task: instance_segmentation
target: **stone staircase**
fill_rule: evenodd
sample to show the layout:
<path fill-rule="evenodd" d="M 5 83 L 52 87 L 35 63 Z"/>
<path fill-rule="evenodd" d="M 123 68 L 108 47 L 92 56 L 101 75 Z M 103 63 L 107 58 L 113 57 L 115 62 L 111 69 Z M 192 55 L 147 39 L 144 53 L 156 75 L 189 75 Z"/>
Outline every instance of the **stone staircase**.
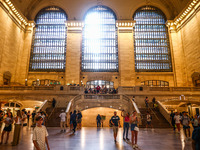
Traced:
<path fill-rule="evenodd" d="M 64 107 L 55 107 L 54 110 L 51 106 L 51 108 L 47 108 L 46 111 L 48 115 L 48 118 L 46 122 L 46 126 L 49 127 L 59 127 L 60 125 L 60 119 L 59 115 L 60 115 L 62 108 L 65 112 L 66 108 Z"/>
<path fill-rule="evenodd" d="M 146 112 L 149 111 L 151 116 L 152 116 L 152 124 L 153 128 L 171 128 L 170 124 L 168 122 L 162 115 L 157 108 L 156 110 L 152 108 L 149 109 L 145 108 L 139 108 L 141 115 L 142 121 L 141 119 L 142 125 L 139 126 L 142 128 L 146 128 L 147 119 L 146 116 Z"/>

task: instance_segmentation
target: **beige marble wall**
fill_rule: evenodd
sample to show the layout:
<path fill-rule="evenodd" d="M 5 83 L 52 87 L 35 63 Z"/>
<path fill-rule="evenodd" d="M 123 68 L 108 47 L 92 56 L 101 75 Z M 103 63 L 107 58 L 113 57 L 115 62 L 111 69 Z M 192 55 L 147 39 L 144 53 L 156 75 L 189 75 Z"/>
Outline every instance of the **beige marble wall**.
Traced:
<path fill-rule="evenodd" d="M 98 107 L 98 108 L 87 109 L 83 111 L 82 112 L 82 117 L 83 115 L 82 122 L 82 126 L 85 127 L 95 127 L 97 126 L 96 122 L 96 118 L 98 114 L 106 116 L 106 120 L 103 122 L 103 126 L 105 127 L 109 127 L 109 121 L 114 114 L 114 111 L 117 111 L 117 114 L 120 118 L 120 124 L 123 125 L 123 118 L 121 116 L 121 111 L 109 108 Z"/>
<path fill-rule="evenodd" d="M 9 71 L 12 75 L 11 82 L 15 82 L 16 77 L 17 73 L 17 65 L 19 65 L 19 57 L 23 49 L 24 43 L 24 31 L 19 28 L 2 8 L 0 6 L 0 84 L 3 84 L 3 73 L 7 71 Z"/>
<path fill-rule="evenodd" d="M 65 80 L 65 84 L 71 83 L 76 84 L 80 84 L 80 73 L 81 65 L 80 67 L 81 59 L 81 50 L 82 34 L 81 30 L 77 31 L 70 30 L 70 27 L 68 27 L 67 40 L 66 60 Z"/>
<path fill-rule="evenodd" d="M 119 67 L 119 86 L 135 86 L 135 67 L 134 52 L 133 30 L 129 30 L 121 31 L 119 29 L 118 34 L 118 49 Z"/>
<path fill-rule="evenodd" d="M 174 70 L 176 78 L 177 86 L 193 86 L 191 77 L 192 73 L 196 72 L 200 72 L 200 20 L 199 22 L 200 16 L 200 12 L 198 12 L 198 13 L 194 15 L 192 19 L 181 29 L 177 32 L 171 31 L 171 41 L 174 57 L 174 64 L 175 70 Z"/>

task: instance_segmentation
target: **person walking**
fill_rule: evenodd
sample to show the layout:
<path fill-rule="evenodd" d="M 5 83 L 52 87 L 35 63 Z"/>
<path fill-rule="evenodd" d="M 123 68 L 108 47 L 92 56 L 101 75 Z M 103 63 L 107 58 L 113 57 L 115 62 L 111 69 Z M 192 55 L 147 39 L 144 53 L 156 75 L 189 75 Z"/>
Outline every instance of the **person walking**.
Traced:
<path fill-rule="evenodd" d="M 81 129 L 82 115 L 80 111 L 78 109 L 77 118 L 77 129 Z"/>
<path fill-rule="evenodd" d="M 186 140 L 189 140 L 190 138 L 190 125 L 189 127 L 190 120 L 189 115 L 188 117 L 187 112 L 184 111 L 183 113 L 182 122 L 184 133 L 186 137 Z M 187 132 L 188 130 L 188 134 L 187 136 Z"/>
<path fill-rule="evenodd" d="M 15 122 L 15 126 L 13 139 L 12 146 L 15 146 L 19 144 L 20 135 L 21 127 L 21 122 L 22 118 L 20 110 L 17 111 L 17 116 L 14 118 Z"/>
<path fill-rule="evenodd" d="M 31 116 L 30 111 L 28 111 L 27 116 L 27 126 L 29 126 L 29 122 L 30 116 Z"/>
<path fill-rule="evenodd" d="M 196 127 L 198 128 L 195 128 L 192 134 L 192 146 L 193 150 L 200 150 L 200 127 Z"/>
<path fill-rule="evenodd" d="M 72 115 L 71 114 L 71 119 L 73 126 L 73 133 L 77 132 L 76 131 L 77 123 L 77 116 L 76 111 L 75 109 Z"/>
<path fill-rule="evenodd" d="M 176 126 L 178 130 L 178 133 L 180 133 L 180 122 L 181 118 L 178 112 L 176 112 L 174 118 Z"/>
<path fill-rule="evenodd" d="M 175 126 L 175 122 L 174 117 L 175 115 L 172 109 L 170 116 L 171 124 L 173 127 L 174 132 L 176 128 Z"/>
<path fill-rule="evenodd" d="M 131 131 L 132 138 L 131 139 L 132 143 L 132 147 L 134 148 L 138 148 L 137 141 L 138 134 L 139 128 L 138 129 L 139 125 L 139 121 L 137 117 L 136 111 L 133 111 L 133 113 L 130 117 Z"/>
<path fill-rule="evenodd" d="M 148 110 L 147 113 L 147 117 L 146 115 L 147 119 L 147 120 L 146 128 L 147 130 L 150 125 L 152 129 L 153 128 L 152 123 L 152 117 L 149 112 Z"/>
<path fill-rule="evenodd" d="M 147 110 L 149 106 L 148 102 L 149 103 L 148 97 L 146 97 L 145 99 L 145 103 Z"/>
<path fill-rule="evenodd" d="M 6 117 L 4 122 L 5 124 L 5 126 L 1 136 L 1 140 L 0 144 L 4 143 L 3 142 L 4 135 L 7 131 L 7 136 L 5 144 L 9 143 L 8 142 L 10 132 L 12 129 L 13 120 L 13 116 L 11 112 L 9 112 L 7 113 L 7 117 Z"/>
<path fill-rule="evenodd" d="M 96 118 L 97 123 L 97 127 L 101 127 L 101 117 L 99 113 Z"/>
<path fill-rule="evenodd" d="M 124 118 L 123 132 L 123 140 L 129 140 L 128 136 L 129 126 L 130 118 L 130 114 L 127 112 L 125 115 L 122 110 L 121 116 Z M 126 137 L 125 139 L 125 135 L 126 133 Z"/>
<path fill-rule="evenodd" d="M 60 122 L 61 132 L 66 132 L 66 123 L 65 125 L 66 119 L 66 114 L 63 109 L 62 111 L 61 109 L 61 112 L 59 116 L 61 118 Z"/>
<path fill-rule="evenodd" d="M 118 132 L 118 125 L 120 128 L 120 119 L 118 115 L 117 117 L 117 113 L 118 112 L 114 111 L 114 116 L 111 117 L 111 123 L 113 126 L 114 140 L 115 144 L 116 142 L 116 140 Z"/>
<path fill-rule="evenodd" d="M 48 138 L 47 140 L 48 133 L 46 127 L 42 125 L 43 121 L 43 118 L 40 116 L 39 115 L 36 119 L 36 123 L 37 123 L 36 127 L 34 128 L 33 135 L 33 143 L 36 150 L 46 150 L 46 145 L 47 147 L 47 149 L 50 150 L 50 148 L 48 142 Z"/>

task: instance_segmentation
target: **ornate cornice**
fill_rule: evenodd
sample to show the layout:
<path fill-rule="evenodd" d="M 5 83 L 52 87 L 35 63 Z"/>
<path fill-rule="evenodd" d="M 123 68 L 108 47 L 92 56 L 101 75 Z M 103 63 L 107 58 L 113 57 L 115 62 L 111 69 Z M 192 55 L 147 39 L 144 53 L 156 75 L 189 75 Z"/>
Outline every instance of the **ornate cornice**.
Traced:
<path fill-rule="evenodd" d="M 17 10 L 17 9 L 10 0 L 0 0 L 0 6 L 8 15 L 17 26 L 24 31 L 25 31 L 27 26 L 32 27 L 34 27 L 34 23 L 30 22 L 29 22 L 27 18 L 23 16 L 21 12 Z"/>
<path fill-rule="evenodd" d="M 171 20 L 167 21 L 166 25 L 168 26 L 169 30 L 173 32 L 177 32 L 185 26 L 199 11 L 200 9 L 200 0 L 193 0 L 188 7 L 173 20 Z"/>
<path fill-rule="evenodd" d="M 67 32 L 72 32 L 70 33 L 75 32 L 73 33 L 78 32 L 82 32 L 82 30 L 84 26 L 84 25 L 83 21 L 71 20 L 69 20 L 65 22 L 65 24 L 67 28 Z"/>
<path fill-rule="evenodd" d="M 135 22 L 137 21 L 131 20 L 117 20 L 116 23 L 116 27 L 117 27 L 119 32 L 124 32 L 125 33 L 129 32 L 133 32 L 133 27 L 135 26 Z"/>

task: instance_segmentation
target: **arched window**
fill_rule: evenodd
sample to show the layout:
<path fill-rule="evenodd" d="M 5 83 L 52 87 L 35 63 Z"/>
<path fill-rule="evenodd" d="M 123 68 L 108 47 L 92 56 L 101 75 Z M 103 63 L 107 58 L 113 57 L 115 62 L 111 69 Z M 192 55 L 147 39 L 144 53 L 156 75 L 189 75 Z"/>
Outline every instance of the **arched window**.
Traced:
<path fill-rule="evenodd" d="M 169 44 L 168 30 L 165 24 L 166 20 L 165 15 L 157 8 L 150 6 L 146 6 L 139 8 L 135 13 L 133 17 L 133 18 L 136 22 L 135 27 L 134 37 L 135 39 L 134 43 L 135 51 L 135 68 L 136 72 L 171 72 L 172 70 L 171 60 L 171 56 Z"/>
<path fill-rule="evenodd" d="M 114 72 L 118 71 L 118 52 L 117 39 L 116 20 L 116 16 L 114 12 L 109 8 L 105 6 L 97 6 L 90 9 L 85 16 L 85 23 L 83 33 L 82 54 L 82 71 L 85 72 Z"/>
<path fill-rule="evenodd" d="M 36 24 L 32 44 L 30 60 L 30 65 L 29 70 L 31 71 L 52 72 L 63 72 L 65 71 L 65 67 L 66 45 L 66 31 L 65 22 L 67 19 L 65 12 L 61 9 L 57 7 L 48 7 L 41 10 L 37 15 L 35 20 Z"/>

